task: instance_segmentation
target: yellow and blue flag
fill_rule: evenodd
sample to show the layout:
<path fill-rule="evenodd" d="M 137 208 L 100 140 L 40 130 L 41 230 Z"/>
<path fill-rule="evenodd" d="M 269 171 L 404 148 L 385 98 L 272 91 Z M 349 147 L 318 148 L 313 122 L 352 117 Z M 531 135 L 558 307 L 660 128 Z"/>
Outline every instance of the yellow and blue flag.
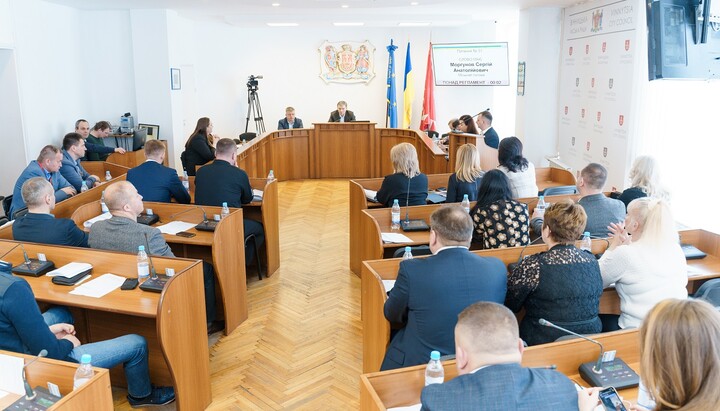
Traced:
<path fill-rule="evenodd" d="M 389 58 L 387 80 L 387 111 L 386 126 L 393 128 L 397 128 L 397 100 L 396 93 L 395 70 L 395 63 L 394 52 L 398 47 L 393 44 L 393 40 L 391 38 L 391 44 L 387 48 L 389 54 Z"/>
<path fill-rule="evenodd" d="M 410 43 L 408 41 L 405 65 L 404 82 L 404 109 L 403 128 L 410 128 L 410 125 L 412 117 L 412 106 L 415 94 L 414 85 L 414 76 L 412 72 L 412 68 L 410 50 Z"/>

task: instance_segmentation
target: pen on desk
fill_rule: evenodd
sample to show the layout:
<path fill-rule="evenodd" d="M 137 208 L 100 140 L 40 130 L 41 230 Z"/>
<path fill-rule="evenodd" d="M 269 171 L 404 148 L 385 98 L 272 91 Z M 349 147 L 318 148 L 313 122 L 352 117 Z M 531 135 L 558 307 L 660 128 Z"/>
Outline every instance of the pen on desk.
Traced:
<path fill-rule="evenodd" d="M 531 367 L 531 368 L 538 369 L 549 369 L 553 370 L 557 369 L 557 365 L 553 364 L 551 365 L 535 367 Z"/>

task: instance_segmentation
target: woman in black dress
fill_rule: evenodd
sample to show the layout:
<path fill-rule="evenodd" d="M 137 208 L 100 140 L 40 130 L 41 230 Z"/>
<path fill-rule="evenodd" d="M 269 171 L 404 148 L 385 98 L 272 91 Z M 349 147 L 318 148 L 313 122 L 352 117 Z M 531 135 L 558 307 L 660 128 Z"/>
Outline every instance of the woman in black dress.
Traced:
<path fill-rule="evenodd" d="M 482 178 L 478 191 L 477 203 L 471 210 L 470 214 L 473 219 L 474 224 L 473 243 L 481 244 L 483 249 L 490 249 L 529 245 L 529 218 L 527 205 L 514 200 L 508 179 L 502 171 L 495 169 L 487 172 Z"/>
<path fill-rule="evenodd" d="M 474 201 L 477 199 L 478 191 L 484 173 L 481 168 L 479 154 L 475 145 L 471 144 L 463 144 L 457 151 L 455 172 L 450 176 L 448 181 L 446 203 L 461 202 L 467 193 L 469 201 Z"/>
<path fill-rule="evenodd" d="M 394 173 L 385 177 L 380 188 L 376 194 L 377 201 L 383 204 L 387 207 L 392 207 L 394 200 L 397 199 L 401 207 L 417 205 L 425 205 L 428 193 L 428 180 L 426 175 L 420 172 L 417 152 L 414 146 L 408 143 L 401 143 L 396 145 L 391 149 L 390 154 L 391 161 L 393 165 Z"/>
<path fill-rule="evenodd" d="M 209 118 L 203 117 L 198 120 L 195 130 L 187 140 L 185 144 L 185 150 L 181 156 L 182 163 L 185 170 L 190 177 L 196 175 L 196 167 L 207 163 L 215 159 L 214 137 L 212 135 L 213 125 Z"/>

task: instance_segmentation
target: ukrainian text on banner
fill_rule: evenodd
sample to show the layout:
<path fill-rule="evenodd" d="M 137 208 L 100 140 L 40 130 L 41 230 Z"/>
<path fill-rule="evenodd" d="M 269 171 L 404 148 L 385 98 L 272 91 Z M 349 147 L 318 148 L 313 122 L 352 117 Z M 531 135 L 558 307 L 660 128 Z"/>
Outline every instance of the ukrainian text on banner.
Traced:
<path fill-rule="evenodd" d="M 635 0 L 606 0 L 586 3 L 565 9 L 562 39 L 559 100 L 559 136 L 558 147 L 561 160 L 575 170 L 580 170 L 590 162 L 602 163 L 609 171 L 607 190 L 612 186 L 622 188 L 625 179 L 629 146 L 628 142 L 630 126 L 633 120 L 630 116 L 634 95 L 634 72 L 637 68 L 637 58 L 642 51 L 637 49 L 639 32 L 637 26 L 639 9 Z"/>

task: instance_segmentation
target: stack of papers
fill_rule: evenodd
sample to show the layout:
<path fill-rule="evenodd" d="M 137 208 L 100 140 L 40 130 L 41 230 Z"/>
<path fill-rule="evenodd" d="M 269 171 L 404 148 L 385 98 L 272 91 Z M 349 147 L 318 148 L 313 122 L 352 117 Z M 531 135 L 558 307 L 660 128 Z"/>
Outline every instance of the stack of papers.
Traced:
<path fill-rule="evenodd" d="M 109 211 L 98 216 L 88 220 L 83 223 L 84 228 L 90 228 L 92 224 L 98 221 L 106 220 L 111 218 L 113 216 L 112 215 Z"/>
<path fill-rule="evenodd" d="M 382 280 L 383 284 L 385 288 L 386 293 L 389 293 L 394 287 L 396 280 Z"/>
<path fill-rule="evenodd" d="M 254 189 L 252 190 L 253 194 L 253 201 L 262 201 L 264 192 L 262 190 Z"/>
<path fill-rule="evenodd" d="M 402 234 L 398 233 L 381 233 L 382 241 L 385 243 L 411 243 L 414 241 L 413 240 Z"/>
<path fill-rule="evenodd" d="M 372 190 L 368 189 L 363 189 L 365 193 L 366 198 L 370 201 L 375 202 L 377 202 L 376 195 L 377 197 L 377 191 Z"/>
<path fill-rule="evenodd" d="M 51 271 L 46 274 L 47 276 L 52 277 L 59 276 L 69 278 L 71 278 L 83 272 L 88 271 L 92 269 L 92 265 L 87 263 L 71 262 L 61 267 Z"/>
<path fill-rule="evenodd" d="M 95 279 L 81 285 L 70 291 L 70 294 L 79 295 L 97 298 L 100 298 L 120 287 L 126 279 L 125 277 L 107 273 Z"/>
<path fill-rule="evenodd" d="M 0 354 L 0 392 L 4 391 L 6 396 L 8 392 L 20 395 L 25 395 L 24 385 L 22 379 L 22 369 L 24 365 L 24 359 L 20 357 Z M 5 395 L 0 395 L 1 397 Z"/>
<path fill-rule="evenodd" d="M 197 224 L 180 221 L 175 221 L 156 227 L 164 234 L 176 235 L 179 232 L 186 231 L 189 229 L 194 228 Z"/>

